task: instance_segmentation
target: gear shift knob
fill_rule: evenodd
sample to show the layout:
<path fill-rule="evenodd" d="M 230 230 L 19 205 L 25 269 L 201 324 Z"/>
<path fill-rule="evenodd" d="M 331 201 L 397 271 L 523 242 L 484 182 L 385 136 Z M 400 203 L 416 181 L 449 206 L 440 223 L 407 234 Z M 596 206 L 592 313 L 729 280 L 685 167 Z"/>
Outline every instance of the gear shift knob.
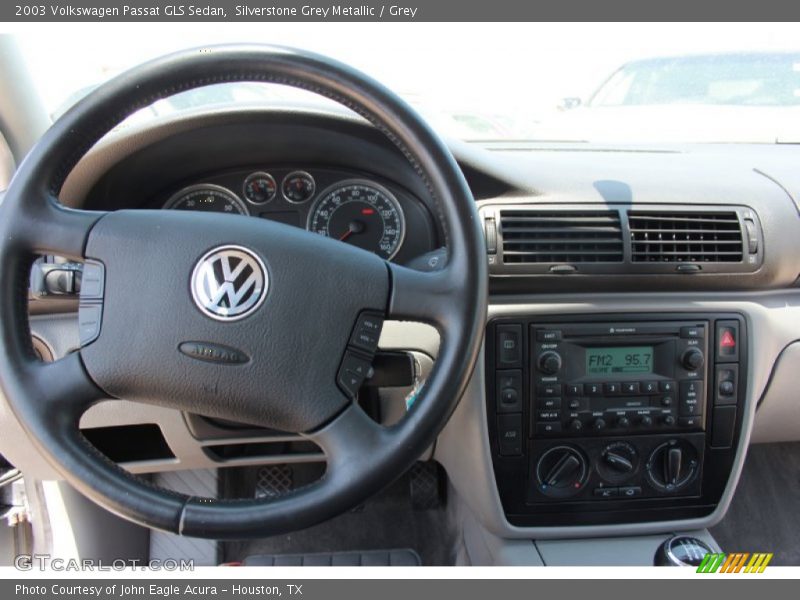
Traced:
<path fill-rule="evenodd" d="M 705 542 L 693 537 L 679 535 L 668 538 L 658 549 L 654 558 L 654 566 L 699 566 L 705 555 L 713 551 Z"/>

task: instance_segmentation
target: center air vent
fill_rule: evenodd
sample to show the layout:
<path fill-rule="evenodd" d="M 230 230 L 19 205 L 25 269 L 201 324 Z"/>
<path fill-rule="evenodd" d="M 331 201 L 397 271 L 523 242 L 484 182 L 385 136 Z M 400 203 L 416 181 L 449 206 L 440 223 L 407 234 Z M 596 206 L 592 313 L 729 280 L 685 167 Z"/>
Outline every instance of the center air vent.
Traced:
<path fill-rule="evenodd" d="M 743 258 L 742 232 L 739 218 L 736 212 L 671 212 L 629 211 L 628 216 L 631 239 L 632 262 L 671 263 L 689 262 L 700 263 L 720 263 L 741 262 Z"/>
<path fill-rule="evenodd" d="M 500 210 L 500 227 L 503 243 L 503 260 L 504 264 L 561 263 L 618 263 L 623 261 L 623 241 L 618 211 L 570 211 Z"/>

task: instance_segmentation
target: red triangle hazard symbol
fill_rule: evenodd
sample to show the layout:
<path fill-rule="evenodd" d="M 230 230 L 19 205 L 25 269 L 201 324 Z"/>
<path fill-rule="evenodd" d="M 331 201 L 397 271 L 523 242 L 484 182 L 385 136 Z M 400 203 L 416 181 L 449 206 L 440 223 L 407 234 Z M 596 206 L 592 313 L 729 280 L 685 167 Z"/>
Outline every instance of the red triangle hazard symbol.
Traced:
<path fill-rule="evenodd" d="M 734 337 L 730 331 L 724 331 L 721 337 L 720 346 L 726 348 L 730 348 L 735 347 L 736 343 Z"/>

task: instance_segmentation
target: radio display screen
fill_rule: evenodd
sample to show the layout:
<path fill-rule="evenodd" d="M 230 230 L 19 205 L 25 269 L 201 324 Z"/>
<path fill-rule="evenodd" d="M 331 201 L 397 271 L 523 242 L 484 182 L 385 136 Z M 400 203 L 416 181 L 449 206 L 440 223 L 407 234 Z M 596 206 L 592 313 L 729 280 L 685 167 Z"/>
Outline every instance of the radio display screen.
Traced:
<path fill-rule="evenodd" d="M 640 373 L 653 373 L 654 346 L 631 346 L 621 347 L 600 347 L 586 348 L 586 375 L 606 375 Z"/>

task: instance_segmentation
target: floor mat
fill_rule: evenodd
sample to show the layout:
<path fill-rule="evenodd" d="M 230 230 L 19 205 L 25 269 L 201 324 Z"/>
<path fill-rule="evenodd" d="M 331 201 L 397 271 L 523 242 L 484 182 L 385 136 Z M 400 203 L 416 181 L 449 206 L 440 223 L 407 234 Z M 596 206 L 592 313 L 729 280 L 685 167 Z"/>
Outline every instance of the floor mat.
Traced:
<path fill-rule="evenodd" d="M 749 449 L 743 472 L 728 513 L 720 524 L 710 530 L 725 552 L 773 552 L 772 565 L 800 565 L 800 443 L 754 444 Z"/>
<path fill-rule="evenodd" d="M 418 553 L 423 565 L 450 565 L 454 563 L 455 533 L 448 523 L 445 511 L 441 509 L 412 510 L 408 476 L 404 476 L 358 508 L 314 527 L 290 534 L 268 538 L 224 543 L 222 550 L 225 562 L 244 561 L 247 557 L 259 555 L 288 555 L 411 548 Z M 258 475 L 256 471 L 242 469 L 227 474 L 223 480 L 226 495 L 243 497 L 248 486 L 253 491 Z"/>

